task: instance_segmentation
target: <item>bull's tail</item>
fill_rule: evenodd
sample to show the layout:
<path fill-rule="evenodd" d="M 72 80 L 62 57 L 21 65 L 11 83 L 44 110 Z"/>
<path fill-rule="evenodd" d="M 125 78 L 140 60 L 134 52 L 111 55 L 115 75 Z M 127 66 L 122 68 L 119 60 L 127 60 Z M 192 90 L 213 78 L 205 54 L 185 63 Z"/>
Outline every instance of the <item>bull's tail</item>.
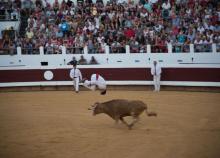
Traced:
<path fill-rule="evenodd" d="M 156 118 L 157 114 L 158 113 L 151 111 L 152 112 L 148 112 L 147 108 L 145 111 L 147 115 L 147 116 L 151 117 L 149 116 L 155 116 Z"/>

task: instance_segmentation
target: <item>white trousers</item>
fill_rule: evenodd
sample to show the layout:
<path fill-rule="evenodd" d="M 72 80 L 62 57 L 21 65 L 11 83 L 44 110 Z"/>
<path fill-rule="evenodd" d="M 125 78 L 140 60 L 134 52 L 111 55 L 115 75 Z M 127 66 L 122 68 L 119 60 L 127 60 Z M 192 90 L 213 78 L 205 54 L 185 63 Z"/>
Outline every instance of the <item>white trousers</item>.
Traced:
<path fill-rule="evenodd" d="M 160 81 L 161 75 L 154 75 L 153 77 L 154 87 L 154 91 L 160 91 Z"/>
<path fill-rule="evenodd" d="M 97 90 L 96 89 L 96 85 L 88 85 L 84 84 L 85 87 L 93 91 Z"/>
<path fill-rule="evenodd" d="M 79 77 L 75 78 L 73 78 L 73 85 L 76 92 L 80 91 L 79 90 Z"/>
<path fill-rule="evenodd" d="M 85 87 L 93 91 L 97 90 L 96 89 L 96 85 L 98 88 L 98 89 L 102 90 L 106 89 L 106 83 L 104 82 L 92 81 L 88 81 L 91 83 L 87 84 L 84 84 Z"/>

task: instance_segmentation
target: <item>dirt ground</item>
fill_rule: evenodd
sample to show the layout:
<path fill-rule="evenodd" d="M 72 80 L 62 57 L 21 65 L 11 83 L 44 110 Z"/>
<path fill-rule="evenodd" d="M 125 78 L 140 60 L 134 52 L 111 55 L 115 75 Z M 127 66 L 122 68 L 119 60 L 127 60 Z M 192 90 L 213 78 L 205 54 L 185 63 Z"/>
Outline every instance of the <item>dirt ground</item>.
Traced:
<path fill-rule="evenodd" d="M 158 93 L 147 91 L 113 91 L 108 91 L 107 96 L 102 96 L 97 92 L 87 91 L 83 91 L 78 94 L 70 91 L 15 92 L 0 93 L 0 158 L 220 158 L 220 93 L 163 91 Z M 158 117 L 148 117 L 143 113 L 139 122 L 134 126 L 133 130 L 129 130 L 121 123 L 116 125 L 113 120 L 106 115 L 102 114 L 93 117 L 90 111 L 86 109 L 96 101 L 105 101 L 117 98 L 130 99 L 137 99 L 148 103 L 149 110 L 158 112 Z M 131 118 L 126 118 L 127 121 L 131 121 Z"/>

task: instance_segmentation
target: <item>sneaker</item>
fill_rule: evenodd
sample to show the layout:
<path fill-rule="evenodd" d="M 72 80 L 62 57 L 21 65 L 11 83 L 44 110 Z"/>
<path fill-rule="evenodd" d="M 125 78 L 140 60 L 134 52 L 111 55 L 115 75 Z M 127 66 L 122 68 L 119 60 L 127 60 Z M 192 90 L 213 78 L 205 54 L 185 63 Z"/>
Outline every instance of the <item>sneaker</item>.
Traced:
<path fill-rule="evenodd" d="M 106 94 L 106 90 L 103 91 L 99 94 L 104 95 Z"/>

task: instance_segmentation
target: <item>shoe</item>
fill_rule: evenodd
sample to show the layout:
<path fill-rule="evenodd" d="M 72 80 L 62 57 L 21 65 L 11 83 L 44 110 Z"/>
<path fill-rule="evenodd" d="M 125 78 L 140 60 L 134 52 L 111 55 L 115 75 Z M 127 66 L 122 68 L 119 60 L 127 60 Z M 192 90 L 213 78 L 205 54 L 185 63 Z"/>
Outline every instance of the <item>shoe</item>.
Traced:
<path fill-rule="evenodd" d="M 80 82 L 80 83 L 84 83 L 87 79 L 88 78 L 83 78 Z"/>
<path fill-rule="evenodd" d="M 104 95 L 106 94 L 106 90 L 103 91 L 99 94 Z"/>

